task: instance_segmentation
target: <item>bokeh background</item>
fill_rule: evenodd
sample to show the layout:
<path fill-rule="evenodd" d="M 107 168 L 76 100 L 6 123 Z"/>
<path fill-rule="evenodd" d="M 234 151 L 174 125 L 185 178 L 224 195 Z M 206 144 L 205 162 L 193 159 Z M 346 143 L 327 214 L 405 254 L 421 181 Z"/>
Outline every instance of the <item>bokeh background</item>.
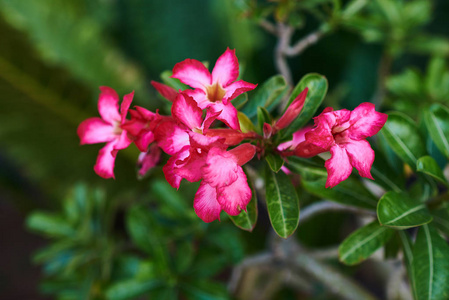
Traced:
<path fill-rule="evenodd" d="M 104 180 L 95 175 L 93 167 L 100 145 L 80 147 L 76 131 L 77 125 L 86 118 L 97 115 L 98 86 L 104 85 L 115 88 L 121 96 L 135 90 L 135 103 L 153 110 L 164 105 L 150 84 L 151 80 L 161 81 L 159 75 L 187 57 L 213 63 L 226 47 L 235 48 L 242 67 L 242 78 L 247 82 L 260 83 L 277 73 L 272 56 L 277 39 L 243 16 L 246 1 L 212 0 L 173 0 L 155 1 L 133 0 L 0 0 L 0 236 L 0 299 L 48 299 L 37 292 L 41 269 L 31 262 L 32 253 L 47 243 L 24 228 L 24 218 L 33 210 L 57 210 L 61 205 L 61 200 L 74 185 L 83 182 L 103 188 L 108 195 L 135 193 L 148 187 L 148 179 L 137 181 L 135 163 L 138 152 L 133 148 L 119 153 L 116 164 L 116 180 Z M 324 102 L 326 106 L 353 108 L 361 102 L 371 100 L 375 94 L 381 58 L 387 43 L 368 43 L 359 34 L 343 28 L 334 32 L 306 50 L 302 55 L 289 60 L 295 83 L 308 72 L 318 72 L 328 77 L 330 93 Z M 436 36 L 449 37 L 449 2 L 445 0 L 432 1 L 432 13 L 423 26 L 426 31 Z M 404 53 L 392 66 L 393 73 L 411 65 L 424 71 L 429 57 L 418 53 Z M 304 25 L 294 36 L 298 38 L 315 29 L 319 23 L 314 17 L 304 15 Z"/>

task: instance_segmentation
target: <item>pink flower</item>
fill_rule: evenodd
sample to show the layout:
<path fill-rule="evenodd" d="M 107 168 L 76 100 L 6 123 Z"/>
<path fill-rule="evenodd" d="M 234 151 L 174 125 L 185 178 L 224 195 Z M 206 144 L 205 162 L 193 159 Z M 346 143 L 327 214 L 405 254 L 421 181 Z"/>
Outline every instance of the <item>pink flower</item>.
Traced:
<path fill-rule="evenodd" d="M 129 110 L 131 116 L 131 120 L 125 122 L 121 127 L 128 132 L 128 134 L 132 137 L 135 144 L 141 152 L 146 152 L 149 146 L 154 140 L 154 129 L 164 117 L 160 116 L 158 113 L 154 113 L 136 105 L 135 110 Z"/>
<path fill-rule="evenodd" d="M 149 148 L 147 152 L 143 152 L 139 155 L 137 164 L 138 170 L 138 178 L 143 178 L 152 168 L 156 166 L 160 159 L 161 154 L 161 150 L 156 144 L 152 144 Z"/>
<path fill-rule="evenodd" d="M 304 105 L 307 96 L 308 90 L 307 86 L 292 102 L 281 117 L 275 124 L 274 127 L 275 131 L 282 129 L 286 127 L 291 124 L 291 123 L 300 113 Z"/>
<path fill-rule="evenodd" d="M 236 81 L 239 74 L 239 66 L 235 51 L 228 48 L 218 59 L 211 74 L 201 62 L 193 59 L 187 59 L 175 65 L 172 77 L 178 79 L 183 83 L 188 85 L 194 88 L 194 90 L 183 91 L 193 98 L 197 102 L 200 109 L 208 108 L 211 113 L 219 113 L 217 118 L 225 123 L 233 129 L 239 130 L 240 128 L 237 116 L 237 111 L 230 101 L 239 95 L 247 91 L 254 89 L 256 85 L 240 80 Z"/>
<path fill-rule="evenodd" d="M 383 126 L 387 119 L 387 115 L 382 113 L 376 112 L 373 104 L 369 103 L 362 103 L 352 111 L 346 110 L 333 111 L 330 107 L 325 109 L 322 114 L 314 118 L 316 127 L 305 134 L 305 141 L 299 144 L 295 150 L 295 155 L 303 157 L 311 157 L 322 152 L 331 151 L 331 158 L 325 162 L 325 166 L 328 172 L 326 187 L 333 187 L 350 176 L 353 166 L 357 169 L 362 177 L 373 179 L 370 172 L 371 167 L 374 160 L 374 152 L 367 141 L 365 139 L 376 134 Z"/>
<path fill-rule="evenodd" d="M 229 151 L 215 147 L 210 149 L 205 160 L 205 162 L 201 169 L 203 179 L 195 196 L 194 203 L 194 208 L 197 215 L 205 222 L 211 222 L 219 218 L 221 210 L 223 210 L 230 215 L 238 215 L 242 209 L 246 211 L 246 207 L 250 201 L 252 194 L 247 182 L 247 178 L 241 166 L 253 158 L 255 151 L 255 146 L 247 143 L 239 146 Z"/>
<path fill-rule="evenodd" d="M 83 146 L 83 144 L 107 143 L 99 152 L 96 163 L 94 167 L 95 172 L 100 176 L 104 178 L 110 178 L 115 176 L 113 172 L 117 151 L 128 147 L 132 141 L 128 136 L 126 131 L 121 127 L 126 120 L 126 115 L 133 98 L 134 92 L 125 95 L 119 113 L 119 97 L 115 91 L 107 86 L 100 87 L 101 92 L 99 97 L 98 108 L 101 118 L 96 117 L 90 118 L 82 122 L 77 129 L 77 133 Z"/>

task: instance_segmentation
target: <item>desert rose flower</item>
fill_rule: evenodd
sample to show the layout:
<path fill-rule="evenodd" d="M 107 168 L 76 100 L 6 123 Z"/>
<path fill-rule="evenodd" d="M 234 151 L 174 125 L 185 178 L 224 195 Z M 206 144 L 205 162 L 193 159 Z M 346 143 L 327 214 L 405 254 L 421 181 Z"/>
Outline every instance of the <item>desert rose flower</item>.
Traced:
<path fill-rule="evenodd" d="M 94 167 L 95 172 L 100 176 L 104 178 L 109 178 L 114 177 L 113 171 L 116 157 L 118 150 L 124 149 L 130 145 L 132 141 L 128 136 L 127 131 L 120 127 L 124 124 L 128 110 L 133 98 L 134 92 L 125 95 L 119 111 L 119 97 L 113 89 L 108 87 L 100 87 L 101 92 L 99 97 L 98 108 L 101 118 L 97 117 L 90 118 L 82 122 L 77 129 L 77 133 L 80 139 L 81 144 L 107 143 L 99 152 L 96 163 Z"/>
<path fill-rule="evenodd" d="M 295 150 L 295 155 L 302 157 L 311 157 L 323 152 L 330 151 L 332 157 L 324 163 L 328 173 L 326 187 L 333 187 L 350 176 L 353 166 L 357 169 L 362 177 L 373 179 L 370 172 L 371 167 L 374 160 L 374 152 L 365 138 L 375 135 L 383 126 L 387 120 L 387 115 L 376 111 L 373 103 L 362 103 L 352 111 L 346 109 L 335 111 L 331 108 L 327 108 L 318 116 L 314 118 L 315 123 L 315 127 L 305 134 L 305 141 L 300 143 Z"/>
<path fill-rule="evenodd" d="M 190 86 L 195 89 L 183 91 L 190 96 L 197 102 L 200 109 L 207 109 L 212 113 L 219 113 L 217 118 L 225 123 L 233 129 L 239 130 L 240 128 L 237 116 L 237 111 L 230 101 L 244 92 L 254 89 L 257 85 L 252 84 L 241 80 L 237 81 L 239 73 L 239 66 L 235 51 L 228 48 L 218 59 L 211 74 L 207 68 L 199 61 L 192 59 L 187 59 L 175 65 L 172 77 L 178 79 L 183 83 Z"/>

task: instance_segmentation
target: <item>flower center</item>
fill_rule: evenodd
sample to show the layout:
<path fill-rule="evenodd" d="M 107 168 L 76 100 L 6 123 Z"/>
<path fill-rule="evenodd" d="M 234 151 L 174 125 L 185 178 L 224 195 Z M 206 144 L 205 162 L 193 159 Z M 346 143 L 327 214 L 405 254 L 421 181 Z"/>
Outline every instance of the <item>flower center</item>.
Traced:
<path fill-rule="evenodd" d="M 214 102 L 221 101 L 223 98 L 226 92 L 221 86 L 219 83 L 216 83 L 207 87 L 206 86 L 207 99 L 208 97 L 209 101 Z"/>

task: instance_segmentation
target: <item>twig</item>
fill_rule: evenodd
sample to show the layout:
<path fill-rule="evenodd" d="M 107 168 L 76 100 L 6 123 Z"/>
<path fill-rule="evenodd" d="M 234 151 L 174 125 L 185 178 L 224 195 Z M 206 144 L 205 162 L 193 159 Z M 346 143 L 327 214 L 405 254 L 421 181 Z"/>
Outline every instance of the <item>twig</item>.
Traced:
<path fill-rule="evenodd" d="M 376 213 L 373 211 L 366 209 L 358 208 L 337 203 L 328 201 L 320 201 L 322 202 L 317 202 L 306 207 L 301 211 L 299 223 L 305 222 L 315 216 L 327 212 L 333 211 L 354 212 L 352 213 L 367 215 L 375 217 Z"/>
<path fill-rule="evenodd" d="M 270 22 L 266 20 L 263 20 L 259 22 L 259 26 L 260 26 L 266 30 L 266 31 L 271 33 L 272 34 L 276 36 L 278 36 L 278 33 L 275 25 Z"/>
<path fill-rule="evenodd" d="M 324 35 L 324 32 L 321 30 L 316 30 L 295 43 L 293 46 L 285 48 L 284 50 L 284 54 L 288 56 L 294 56 L 298 55 L 303 52 L 306 48 L 314 44 L 320 40 Z"/>
<path fill-rule="evenodd" d="M 290 68 L 288 66 L 285 54 L 285 50 L 290 47 L 291 37 L 294 31 L 292 27 L 287 25 L 283 23 L 277 23 L 277 30 L 278 42 L 275 51 L 275 60 L 276 66 L 278 70 L 284 77 L 286 81 L 289 86 L 293 86 L 293 82 Z"/>

